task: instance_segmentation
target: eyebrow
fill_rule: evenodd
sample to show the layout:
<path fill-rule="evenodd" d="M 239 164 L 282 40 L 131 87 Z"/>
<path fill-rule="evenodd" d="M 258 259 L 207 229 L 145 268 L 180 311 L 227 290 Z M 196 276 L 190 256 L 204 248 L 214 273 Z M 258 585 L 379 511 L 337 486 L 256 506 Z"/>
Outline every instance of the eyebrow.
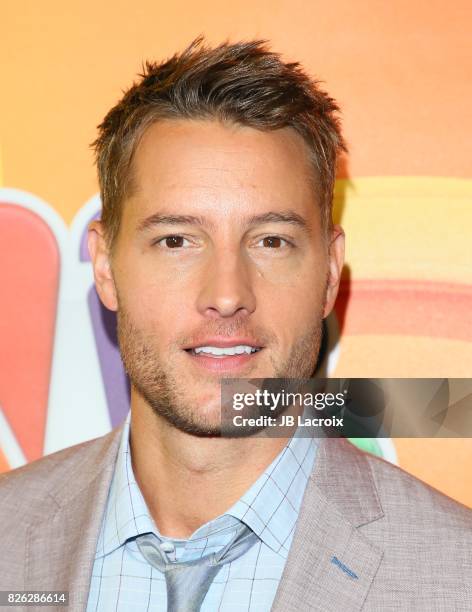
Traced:
<path fill-rule="evenodd" d="M 258 225 L 272 222 L 281 223 L 288 223 L 296 226 L 308 233 L 311 231 L 308 223 L 304 217 L 293 211 L 289 210 L 288 211 L 276 212 L 268 212 L 253 216 L 248 219 L 248 226 Z"/>
<path fill-rule="evenodd" d="M 156 213 L 139 222 L 137 229 L 139 232 L 146 231 L 160 225 L 192 225 L 215 230 L 215 224 L 201 216 L 189 215 L 172 215 Z M 309 235 L 311 232 L 309 225 L 304 217 L 293 211 L 289 210 L 279 212 L 271 211 L 257 215 L 253 215 L 246 220 L 246 226 L 249 227 L 270 223 L 288 223 L 297 226 Z"/>
<path fill-rule="evenodd" d="M 209 227 L 213 228 L 213 224 L 203 218 L 203 217 L 191 215 L 171 215 L 156 213 L 139 222 L 137 229 L 139 232 L 147 230 L 159 225 L 195 225 L 203 227 Z"/>

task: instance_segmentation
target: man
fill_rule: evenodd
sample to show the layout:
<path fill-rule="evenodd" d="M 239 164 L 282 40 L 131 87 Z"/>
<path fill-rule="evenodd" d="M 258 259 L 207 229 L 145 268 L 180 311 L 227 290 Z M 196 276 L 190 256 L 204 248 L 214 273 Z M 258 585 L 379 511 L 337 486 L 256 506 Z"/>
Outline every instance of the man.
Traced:
<path fill-rule="evenodd" d="M 297 437 L 221 436 L 220 388 L 222 378 L 310 377 L 319 353 L 322 322 L 334 306 L 343 263 L 344 233 L 330 219 L 336 160 L 344 146 L 333 100 L 295 64 L 286 64 L 259 41 L 208 48 L 198 39 L 186 51 L 161 64 L 147 64 L 142 77 L 106 116 L 95 144 L 103 208 L 101 220 L 90 223 L 89 240 L 97 290 L 104 305 L 117 313 L 120 351 L 131 382 L 131 410 L 124 424 L 103 437 L 60 451 L 3 476 L 0 482 L 3 554 L 0 563 L 0 590 L 69 590 L 71 610 L 272 611 L 329 610 L 445 610 L 472 609 L 472 512 L 390 464 L 359 451 L 345 441 Z"/>

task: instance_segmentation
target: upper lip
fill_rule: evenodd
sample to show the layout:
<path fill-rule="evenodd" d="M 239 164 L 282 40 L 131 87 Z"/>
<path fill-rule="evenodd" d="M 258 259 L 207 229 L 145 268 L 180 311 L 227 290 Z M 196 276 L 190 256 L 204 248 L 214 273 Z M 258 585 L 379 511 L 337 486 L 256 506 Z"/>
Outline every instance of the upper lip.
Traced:
<path fill-rule="evenodd" d="M 249 346 L 256 348 L 262 348 L 262 345 L 257 341 L 251 338 L 233 338 L 212 337 L 210 338 L 206 338 L 194 344 L 184 347 L 185 350 L 208 346 L 214 347 L 225 348 L 242 345 Z"/>

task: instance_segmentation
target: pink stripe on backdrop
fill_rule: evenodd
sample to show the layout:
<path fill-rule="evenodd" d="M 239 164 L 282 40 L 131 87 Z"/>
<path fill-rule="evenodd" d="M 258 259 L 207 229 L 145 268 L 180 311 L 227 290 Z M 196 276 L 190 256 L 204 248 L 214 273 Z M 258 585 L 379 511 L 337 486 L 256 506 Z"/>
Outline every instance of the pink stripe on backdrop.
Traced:
<path fill-rule="evenodd" d="M 425 282 L 410 280 L 363 280 L 342 282 L 336 307 L 341 333 L 348 335 L 379 334 L 438 337 L 472 342 L 472 285 L 440 282 Z"/>

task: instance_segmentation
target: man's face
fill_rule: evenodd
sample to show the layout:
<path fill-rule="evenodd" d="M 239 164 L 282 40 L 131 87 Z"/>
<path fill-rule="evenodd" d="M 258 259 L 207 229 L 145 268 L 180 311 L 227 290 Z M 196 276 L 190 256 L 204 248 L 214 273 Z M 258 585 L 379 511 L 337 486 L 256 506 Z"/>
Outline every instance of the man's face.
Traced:
<path fill-rule="evenodd" d="M 99 293 L 106 306 L 118 311 L 118 335 L 123 360 L 134 388 L 154 411 L 182 430 L 199 435 L 218 434 L 220 422 L 220 378 L 310 377 L 319 351 L 322 319 L 332 308 L 337 290 L 343 254 L 341 229 L 326 237 L 322 230 L 320 208 L 316 198 L 307 151 L 301 137 L 289 128 L 265 133 L 248 127 L 224 125 L 215 121 L 171 120 L 158 122 L 147 129 L 136 150 L 133 165 L 134 190 L 124 203 L 121 223 L 112 259 L 105 265 L 103 238 L 92 238 L 90 243 Z"/>

